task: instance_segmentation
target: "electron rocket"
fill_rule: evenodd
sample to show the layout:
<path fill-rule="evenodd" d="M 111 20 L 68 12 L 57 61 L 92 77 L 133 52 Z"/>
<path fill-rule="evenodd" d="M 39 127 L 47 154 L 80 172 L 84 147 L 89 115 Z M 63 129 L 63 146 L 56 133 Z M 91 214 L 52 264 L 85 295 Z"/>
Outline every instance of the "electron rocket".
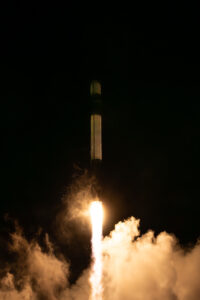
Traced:
<path fill-rule="evenodd" d="M 99 165 L 99 164 L 102 160 L 102 121 L 101 108 L 102 104 L 101 93 L 101 85 L 98 81 L 94 80 L 91 82 L 90 89 L 91 105 L 90 128 L 91 132 L 90 141 L 90 153 L 91 165 L 94 166 Z"/>

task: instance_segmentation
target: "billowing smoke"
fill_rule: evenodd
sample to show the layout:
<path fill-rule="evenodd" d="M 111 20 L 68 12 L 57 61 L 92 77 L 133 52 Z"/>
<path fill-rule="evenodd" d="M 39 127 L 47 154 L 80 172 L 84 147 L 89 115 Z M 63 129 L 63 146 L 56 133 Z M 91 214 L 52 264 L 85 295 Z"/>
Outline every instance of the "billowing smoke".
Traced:
<path fill-rule="evenodd" d="M 10 245 L 9 250 L 16 254 L 15 262 L 7 269 L 5 275 L 0 282 L 1 289 L 0 290 L 0 299 L 11 300 L 47 299 L 51 300 L 58 299 L 60 293 L 68 284 L 68 279 L 69 267 L 66 261 L 57 259 L 53 253 L 52 246 L 47 238 L 46 240 L 47 252 L 43 252 L 39 244 L 35 241 L 28 242 L 23 236 L 21 231 L 18 229 L 15 233 L 11 235 L 12 241 Z"/>
<path fill-rule="evenodd" d="M 139 221 L 132 217 L 124 222 L 118 223 L 108 237 L 105 237 L 103 244 L 104 250 L 104 299 L 127 300 L 138 300 L 142 299 L 157 300 L 195 300 L 200 299 L 200 244 L 186 252 L 179 246 L 175 237 L 164 232 L 160 233 L 156 238 L 152 230 L 140 237 L 138 227 Z"/>
<path fill-rule="evenodd" d="M 200 244 L 187 251 L 180 247 L 175 237 L 165 232 L 160 233 L 157 237 L 150 231 L 141 236 L 139 232 L 139 221 L 132 217 L 122 222 L 118 223 L 110 235 L 104 238 L 103 243 L 103 270 L 104 300 L 196 300 L 200 300 Z M 46 236 L 46 250 L 44 251 L 37 241 L 33 240 L 29 243 L 24 237 L 22 231 L 18 230 L 12 236 L 12 241 L 10 245 L 10 250 L 16 254 L 15 262 L 5 269 L 0 281 L 0 300 L 88 300 L 90 292 L 89 279 L 90 269 L 85 270 L 74 285 L 70 285 L 68 281 L 70 267 L 67 261 L 55 256 L 52 244 Z"/>

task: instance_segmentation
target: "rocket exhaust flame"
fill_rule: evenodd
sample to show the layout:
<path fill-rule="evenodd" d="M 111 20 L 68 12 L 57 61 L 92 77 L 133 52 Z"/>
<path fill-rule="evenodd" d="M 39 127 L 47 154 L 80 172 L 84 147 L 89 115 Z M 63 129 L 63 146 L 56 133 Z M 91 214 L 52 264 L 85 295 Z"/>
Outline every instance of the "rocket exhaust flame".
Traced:
<path fill-rule="evenodd" d="M 90 300 L 102 300 L 103 287 L 102 286 L 102 234 L 103 216 L 103 212 L 102 203 L 99 201 L 94 201 L 93 203 L 92 201 L 90 208 L 90 212 L 92 228 L 92 254 L 93 262 L 91 274 L 90 279 L 91 288 L 92 288 Z"/>

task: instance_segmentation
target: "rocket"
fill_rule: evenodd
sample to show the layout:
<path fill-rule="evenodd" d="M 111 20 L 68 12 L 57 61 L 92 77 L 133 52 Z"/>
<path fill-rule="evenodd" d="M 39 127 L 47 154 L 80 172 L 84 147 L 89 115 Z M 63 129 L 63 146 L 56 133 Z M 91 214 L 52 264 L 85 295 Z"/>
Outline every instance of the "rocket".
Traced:
<path fill-rule="evenodd" d="M 100 164 L 102 160 L 102 121 L 101 108 L 102 104 L 101 93 L 101 85 L 99 81 L 93 80 L 90 85 L 91 110 L 90 121 L 90 155 L 91 165 L 94 167 Z"/>

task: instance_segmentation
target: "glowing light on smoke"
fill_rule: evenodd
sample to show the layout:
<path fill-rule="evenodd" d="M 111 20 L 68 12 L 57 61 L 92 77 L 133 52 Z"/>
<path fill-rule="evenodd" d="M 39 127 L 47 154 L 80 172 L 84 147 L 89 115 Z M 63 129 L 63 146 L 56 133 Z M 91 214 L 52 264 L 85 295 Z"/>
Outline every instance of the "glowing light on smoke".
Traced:
<path fill-rule="evenodd" d="M 92 228 L 92 254 L 93 262 L 90 280 L 92 290 L 91 293 L 91 300 L 102 300 L 102 294 L 103 290 L 102 283 L 102 236 L 103 216 L 103 212 L 102 203 L 99 201 L 94 201 L 93 203 L 92 201 L 90 208 L 90 212 Z"/>

